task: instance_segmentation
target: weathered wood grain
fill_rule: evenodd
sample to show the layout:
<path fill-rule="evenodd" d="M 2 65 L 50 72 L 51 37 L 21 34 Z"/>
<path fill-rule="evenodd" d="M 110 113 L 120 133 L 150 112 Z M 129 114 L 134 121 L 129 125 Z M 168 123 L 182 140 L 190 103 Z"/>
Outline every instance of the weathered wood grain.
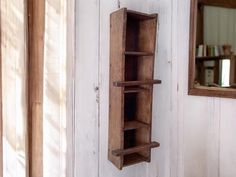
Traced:
<path fill-rule="evenodd" d="M 151 158 L 151 153 L 150 148 L 137 148 L 143 144 L 151 143 L 152 96 L 152 92 L 153 84 L 158 84 L 162 82 L 159 80 L 153 80 L 154 70 L 154 61 L 155 57 L 154 53 L 155 49 L 157 28 L 157 14 L 152 14 L 150 15 L 132 11 L 128 11 L 125 7 L 111 14 L 110 49 L 110 95 L 109 118 L 109 159 L 113 164 L 121 170 L 125 162 L 123 160 L 129 158 L 125 156 L 116 157 L 113 152 L 117 149 L 123 150 L 130 149 L 147 159 L 146 161 L 150 162 Z M 136 121 L 134 120 L 142 122 L 148 125 L 147 127 L 137 129 L 130 131 L 124 131 L 124 121 Z M 131 94 L 127 93 L 125 87 L 137 86 L 141 86 L 147 89 L 136 94 Z M 135 55 L 123 55 L 128 53 L 124 51 L 136 51 L 128 54 L 137 54 Z M 149 55 L 140 56 L 140 54 L 145 54 L 147 53 L 151 53 L 154 55 L 147 56 Z M 129 92 L 132 93 L 138 93 L 136 92 Z"/>
<path fill-rule="evenodd" d="M 123 157 L 117 157 L 112 154 L 112 150 L 117 149 L 122 149 L 124 145 L 124 135 L 123 131 L 124 123 L 123 115 L 124 103 L 124 98 L 123 93 L 124 89 L 123 87 L 119 88 L 114 87 L 113 84 L 114 81 L 123 81 L 125 77 L 124 70 L 125 72 L 125 57 L 123 54 L 125 51 L 126 26 L 126 20 L 127 18 L 126 13 L 126 9 L 122 9 L 111 14 L 110 21 L 110 35 L 111 33 L 110 40 L 110 78 L 109 109 L 109 142 L 108 157 L 110 161 L 120 169 L 122 169 L 123 165 Z"/>

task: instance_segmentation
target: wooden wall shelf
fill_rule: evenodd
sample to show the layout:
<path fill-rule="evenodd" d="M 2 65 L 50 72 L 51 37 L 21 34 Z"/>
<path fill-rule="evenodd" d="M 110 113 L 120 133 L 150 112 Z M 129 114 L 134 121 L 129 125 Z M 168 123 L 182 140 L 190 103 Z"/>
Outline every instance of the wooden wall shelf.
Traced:
<path fill-rule="evenodd" d="M 150 162 L 151 156 L 151 149 L 161 145 L 157 142 L 152 142 L 151 139 L 152 117 L 152 108 L 153 86 L 155 84 L 160 84 L 161 80 L 153 80 L 156 38 L 157 24 L 157 14 L 147 14 L 131 11 L 124 8 L 111 14 L 110 25 L 110 81 L 109 104 L 109 143 L 108 158 L 117 168 L 122 169 L 123 167 L 142 162 Z"/>

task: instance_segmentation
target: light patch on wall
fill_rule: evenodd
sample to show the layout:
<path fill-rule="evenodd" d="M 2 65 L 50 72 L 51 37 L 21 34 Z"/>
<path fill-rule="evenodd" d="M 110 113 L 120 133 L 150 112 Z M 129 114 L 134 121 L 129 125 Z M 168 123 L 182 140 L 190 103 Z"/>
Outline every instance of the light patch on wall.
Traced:
<path fill-rule="evenodd" d="M 3 166 L 3 177 L 13 177 L 26 176 L 26 136 L 27 105 L 26 88 L 26 74 L 27 69 L 26 56 L 27 56 L 26 49 L 26 39 L 25 0 L 1 0 L 1 35 L 2 39 L 1 43 L 2 59 L 2 63 L 3 109 L 3 157 L 4 161 Z"/>
<path fill-rule="evenodd" d="M 46 22 L 45 33 L 44 74 L 44 125 L 44 133 L 43 137 L 44 141 L 43 147 L 44 153 L 44 177 L 64 177 L 66 173 L 65 155 L 66 153 L 66 3 L 68 2 L 61 0 L 46 0 Z"/>

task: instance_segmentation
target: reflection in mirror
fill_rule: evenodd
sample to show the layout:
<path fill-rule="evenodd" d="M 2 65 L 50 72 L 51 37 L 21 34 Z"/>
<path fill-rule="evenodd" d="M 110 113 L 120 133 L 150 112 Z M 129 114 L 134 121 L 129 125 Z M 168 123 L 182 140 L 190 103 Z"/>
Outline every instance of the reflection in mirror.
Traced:
<path fill-rule="evenodd" d="M 236 76 L 235 78 L 236 71 L 235 67 L 236 67 L 235 57 L 236 53 L 236 9 L 230 8 L 212 6 L 204 5 L 198 2 L 197 19 L 196 46 L 195 71 L 195 80 L 194 82 L 195 86 L 221 87 L 226 88 L 236 88 Z"/>

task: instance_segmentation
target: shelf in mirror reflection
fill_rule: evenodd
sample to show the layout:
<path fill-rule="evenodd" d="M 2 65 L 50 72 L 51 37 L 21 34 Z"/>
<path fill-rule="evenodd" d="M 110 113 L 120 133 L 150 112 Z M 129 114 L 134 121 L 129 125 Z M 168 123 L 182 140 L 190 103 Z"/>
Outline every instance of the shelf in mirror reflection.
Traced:
<path fill-rule="evenodd" d="M 225 55 L 221 56 L 208 56 L 200 57 L 196 57 L 196 61 L 203 61 L 212 60 L 216 60 L 231 59 L 231 58 L 236 56 L 233 55 Z"/>

